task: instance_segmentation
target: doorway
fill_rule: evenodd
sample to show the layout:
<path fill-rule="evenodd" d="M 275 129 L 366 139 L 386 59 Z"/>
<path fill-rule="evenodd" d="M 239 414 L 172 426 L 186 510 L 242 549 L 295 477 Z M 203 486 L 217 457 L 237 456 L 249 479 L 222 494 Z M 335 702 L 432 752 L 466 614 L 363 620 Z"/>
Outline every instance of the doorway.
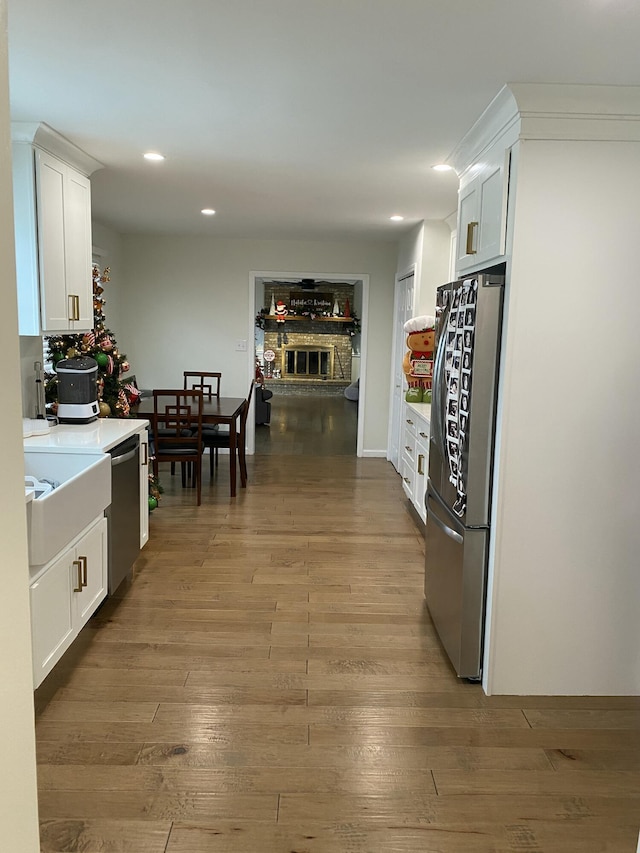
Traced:
<path fill-rule="evenodd" d="M 276 450 L 285 453 L 283 435 L 299 429 L 300 434 L 316 431 L 316 441 L 309 439 L 309 452 L 327 453 L 331 445 L 341 452 L 363 456 L 368 301 L 369 295 L 369 275 L 311 272 L 251 271 L 249 283 L 250 320 L 256 347 L 249 347 L 249 370 L 254 371 L 256 352 L 266 374 L 266 384 L 274 393 L 271 403 L 271 426 L 259 426 L 257 439 L 254 419 L 250 418 L 247 427 L 247 452 L 252 453 Z M 266 428 L 274 436 L 280 429 L 280 441 L 267 440 L 262 436 Z M 339 424 L 342 418 L 345 440 L 339 440 Z M 332 425 L 332 438 L 321 430 Z M 356 441 L 349 444 L 349 437 L 354 431 Z M 275 316 L 285 320 L 276 324 Z M 289 447 L 297 446 L 292 440 Z"/>

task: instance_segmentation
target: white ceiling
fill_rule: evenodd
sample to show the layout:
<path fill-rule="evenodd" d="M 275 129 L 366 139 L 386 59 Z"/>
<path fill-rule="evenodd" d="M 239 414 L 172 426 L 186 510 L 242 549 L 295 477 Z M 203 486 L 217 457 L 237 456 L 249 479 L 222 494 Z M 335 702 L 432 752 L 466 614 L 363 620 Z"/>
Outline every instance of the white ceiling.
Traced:
<path fill-rule="evenodd" d="M 435 173 L 430 167 L 444 159 L 505 82 L 548 82 L 640 85 L 640 3 L 636 0 L 107 0 L 8 0 L 12 119 L 19 121 L 44 121 L 105 165 L 92 177 L 94 217 L 121 232 L 204 234 L 229 237 L 339 239 L 373 238 L 392 240 L 418 220 L 444 218 L 456 208 L 456 175 Z M 145 150 L 159 150 L 168 158 L 159 165 L 141 160 Z M 399 226 L 388 221 L 394 212 L 407 217 Z M 214 218 L 200 215 L 203 206 L 217 209 Z"/>

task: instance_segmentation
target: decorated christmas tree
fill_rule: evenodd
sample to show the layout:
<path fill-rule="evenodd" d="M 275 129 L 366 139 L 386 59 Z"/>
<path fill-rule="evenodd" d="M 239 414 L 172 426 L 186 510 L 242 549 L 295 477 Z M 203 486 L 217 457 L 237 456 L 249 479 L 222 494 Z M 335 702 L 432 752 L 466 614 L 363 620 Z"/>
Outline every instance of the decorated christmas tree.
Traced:
<path fill-rule="evenodd" d="M 63 359 L 82 355 L 94 358 L 98 366 L 97 382 L 100 416 L 125 418 L 130 416 L 130 407 L 139 400 L 139 392 L 135 385 L 123 379 L 123 375 L 131 369 L 125 355 L 119 351 L 114 334 L 106 327 L 104 308 L 106 301 L 103 297 L 104 287 L 110 280 L 108 267 L 101 272 L 98 266 L 94 264 L 92 272 L 93 290 L 94 329 L 84 334 L 52 336 L 45 339 L 47 346 L 46 360 L 50 362 L 55 372 L 55 365 Z M 57 380 L 54 372 L 48 375 L 46 385 L 47 401 L 55 404 L 57 400 Z"/>

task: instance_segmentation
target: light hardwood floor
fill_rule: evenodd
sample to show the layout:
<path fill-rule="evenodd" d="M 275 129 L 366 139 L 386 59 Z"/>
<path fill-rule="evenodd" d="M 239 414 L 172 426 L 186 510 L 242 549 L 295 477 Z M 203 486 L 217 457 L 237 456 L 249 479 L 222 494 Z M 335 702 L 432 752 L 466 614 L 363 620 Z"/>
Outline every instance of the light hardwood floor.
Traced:
<path fill-rule="evenodd" d="M 635 852 L 640 820 L 640 704 L 631 698 L 485 697 L 480 687 L 457 680 L 441 650 L 422 598 L 424 542 L 403 497 L 399 478 L 385 460 L 313 454 L 298 436 L 299 453 L 264 452 L 249 459 L 249 487 L 230 500 L 224 458 L 217 483 L 209 484 L 207 460 L 202 506 L 165 471 L 161 474 L 166 490 L 159 509 L 151 515 L 151 539 L 137 563 L 134 582 L 101 609 L 75 647 L 38 692 L 37 738 L 42 849 L 46 853 L 419 853 L 482 853 L 512 851 L 555 853 Z"/>

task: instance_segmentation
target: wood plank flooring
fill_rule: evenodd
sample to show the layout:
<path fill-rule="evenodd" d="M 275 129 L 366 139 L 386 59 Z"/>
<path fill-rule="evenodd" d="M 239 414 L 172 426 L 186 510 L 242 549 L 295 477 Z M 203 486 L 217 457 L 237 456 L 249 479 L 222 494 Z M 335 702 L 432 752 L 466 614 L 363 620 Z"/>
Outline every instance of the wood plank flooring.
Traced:
<path fill-rule="evenodd" d="M 42 853 L 431 853 L 541 851 L 545 853 L 635 853 L 640 817 L 640 703 L 630 698 L 485 697 L 480 687 L 458 681 L 442 652 L 422 599 L 423 539 L 403 497 L 399 478 L 386 461 L 344 455 L 264 454 L 249 459 L 249 488 L 229 500 L 223 460 L 218 480 L 210 485 L 206 461 L 202 506 L 166 472 L 161 473 L 166 492 L 151 520 L 151 539 L 136 566 L 134 582 L 107 602 L 38 693 L 37 737 Z"/>

